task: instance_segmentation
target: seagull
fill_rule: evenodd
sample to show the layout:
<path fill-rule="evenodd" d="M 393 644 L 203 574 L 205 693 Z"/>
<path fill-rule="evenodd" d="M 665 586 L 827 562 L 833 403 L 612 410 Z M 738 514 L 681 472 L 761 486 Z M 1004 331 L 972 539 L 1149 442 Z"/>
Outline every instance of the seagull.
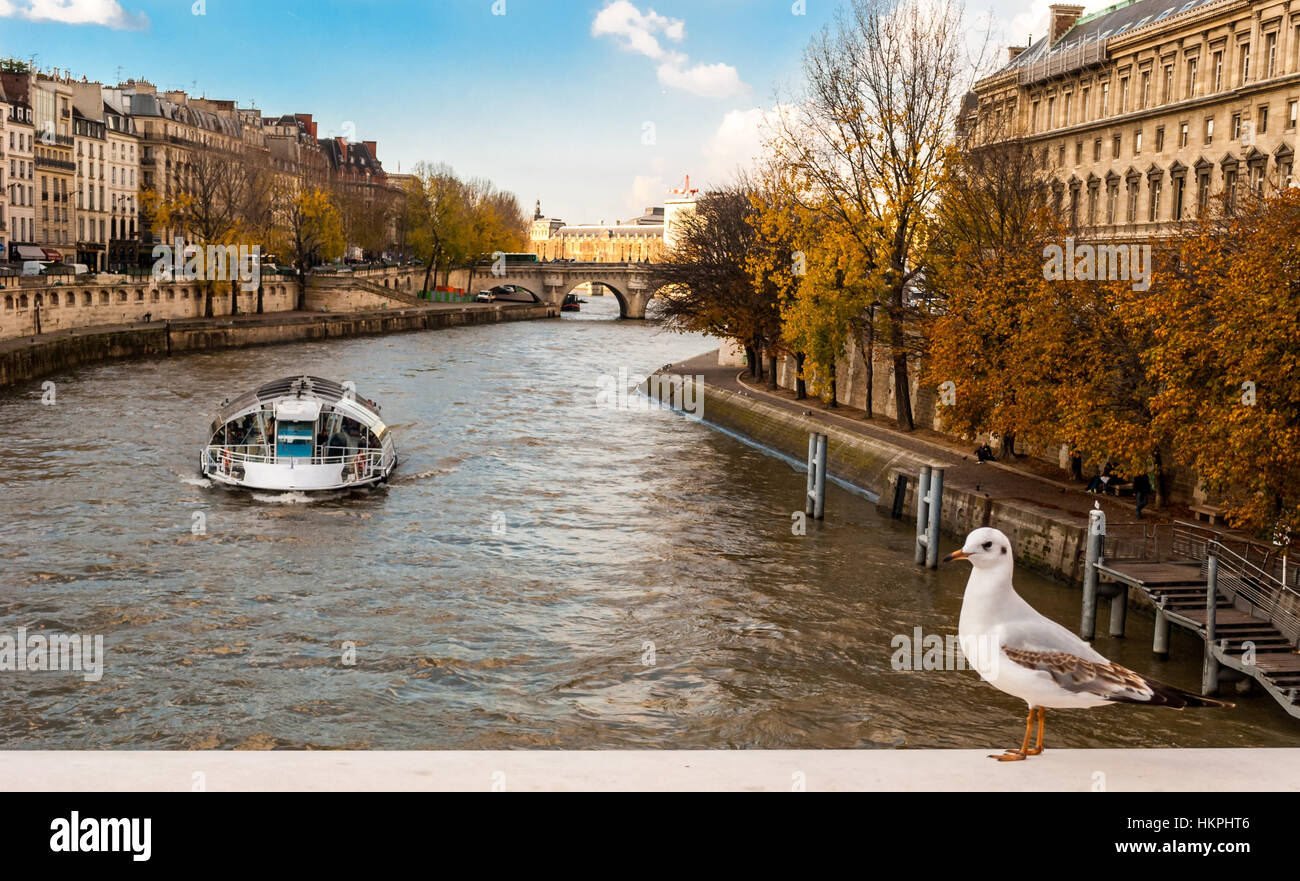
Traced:
<path fill-rule="evenodd" d="M 946 556 L 943 561 L 966 560 L 973 566 L 963 599 L 958 628 L 960 649 L 985 681 L 1002 691 L 1024 700 L 1029 707 L 1022 747 L 989 757 L 1004 761 L 1020 761 L 1043 752 L 1045 709 L 1092 708 L 1119 702 L 1171 707 L 1232 707 L 1230 703 L 1196 695 L 1148 678 L 1112 662 L 1064 627 L 1039 613 L 1013 589 L 1013 555 L 1010 540 L 1000 530 L 984 527 L 970 533 L 961 549 Z M 1038 720 L 1036 747 L 1029 747 L 1034 720 Z"/>

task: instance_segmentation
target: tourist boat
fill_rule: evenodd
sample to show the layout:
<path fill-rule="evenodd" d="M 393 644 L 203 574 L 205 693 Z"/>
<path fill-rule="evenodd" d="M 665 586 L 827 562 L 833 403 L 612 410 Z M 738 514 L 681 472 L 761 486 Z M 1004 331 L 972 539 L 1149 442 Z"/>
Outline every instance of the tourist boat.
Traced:
<path fill-rule="evenodd" d="M 224 404 L 210 426 L 208 441 L 201 455 L 201 472 L 209 479 L 230 486 L 273 491 L 324 491 L 366 486 L 386 481 L 397 463 L 396 448 L 389 429 L 381 419 L 379 405 L 358 395 L 352 387 L 311 375 L 275 380 Z"/>
<path fill-rule="evenodd" d="M 580 311 L 580 304 L 581 302 L 576 294 L 570 293 L 565 296 L 561 307 L 561 311 L 574 312 Z"/>

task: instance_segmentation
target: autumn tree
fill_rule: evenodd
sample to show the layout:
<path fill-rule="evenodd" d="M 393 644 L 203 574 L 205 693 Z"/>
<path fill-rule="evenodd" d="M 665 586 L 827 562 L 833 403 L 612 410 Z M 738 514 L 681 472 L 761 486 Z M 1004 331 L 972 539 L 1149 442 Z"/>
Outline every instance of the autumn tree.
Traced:
<path fill-rule="evenodd" d="M 914 428 L 908 359 L 916 350 L 916 339 L 907 326 L 914 316 L 908 297 L 924 267 L 924 224 L 946 170 L 954 112 L 964 91 L 963 72 L 968 69 L 961 7 L 914 0 L 854 0 L 804 50 L 805 91 L 777 119 L 772 144 L 777 160 L 788 164 L 803 180 L 803 188 L 834 218 L 855 249 L 853 267 L 873 267 L 884 283 L 878 290 L 883 324 L 892 354 L 898 425 L 907 430 Z"/>
<path fill-rule="evenodd" d="M 342 257 L 345 247 L 345 240 L 340 216 L 327 191 L 314 187 L 286 187 L 279 195 L 277 214 L 281 221 L 284 244 L 295 272 L 298 286 L 297 310 L 305 310 L 307 273 L 313 265 Z"/>
<path fill-rule="evenodd" d="M 662 263 L 656 266 L 652 286 L 665 289 L 660 315 L 668 326 L 684 332 L 699 332 L 734 341 L 744 347 L 752 376 L 760 379 L 763 374 L 761 355 L 780 335 L 780 313 L 770 286 L 753 284 L 746 264 L 756 246 L 755 209 L 750 189 L 743 183 L 734 183 L 707 193 L 695 203 L 694 210 L 682 215 L 675 245 Z"/>

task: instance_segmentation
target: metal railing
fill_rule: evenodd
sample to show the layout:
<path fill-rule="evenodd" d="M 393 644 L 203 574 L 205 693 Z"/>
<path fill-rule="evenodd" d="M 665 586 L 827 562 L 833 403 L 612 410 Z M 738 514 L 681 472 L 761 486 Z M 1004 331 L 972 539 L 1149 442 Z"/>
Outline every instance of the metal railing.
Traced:
<path fill-rule="evenodd" d="M 391 462 L 391 456 L 383 449 L 358 449 L 331 447 L 320 448 L 327 455 L 313 455 L 309 457 L 281 458 L 276 456 L 274 448 L 268 445 L 210 445 L 204 450 L 208 466 L 222 475 L 229 475 L 236 464 L 282 464 L 289 461 L 313 465 L 340 465 L 345 467 L 344 479 L 348 481 L 363 479 L 386 468 Z"/>
<path fill-rule="evenodd" d="M 1204 565 L 1208 567 L 1208 554 L 1218 558 L 1217 587 L 1234 600 L 1234 604 L 1248 606 L 1243 610 L 1255 616 L 1266 618 L 1293 643 L 1300 641 L 1300 593 L 1272 574 L 1218 540 L 1210 540 L 1206 547 L 1207 558 Z"/>

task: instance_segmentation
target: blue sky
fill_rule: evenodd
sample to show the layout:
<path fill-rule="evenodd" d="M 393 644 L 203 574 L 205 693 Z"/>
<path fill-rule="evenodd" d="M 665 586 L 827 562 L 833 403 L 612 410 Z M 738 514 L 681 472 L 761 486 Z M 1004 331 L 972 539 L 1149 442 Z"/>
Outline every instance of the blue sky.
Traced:
<path fill-rule="evenodd" d="M 833 17 L 834 0 L 802 0 L 803 15 L 794 15 L 795 0 L 314 0 L 307 2 L 224 0 L 0 0 L 0 54 L 36 59 L 40 68 L 56 67 L 111 84 L 120 76 L 148 79 L 159 86 L 255 105 L 267 113 L 312 112 L 323 135 L 352 133 L 357 140 L 376 140 L 386 170 L 407 170 L 418 160 L 446 161 L 464 176 L 483 176 L 516 193 L 527 207 L 540 197 L 545 213 L 573 222 L 624 219 L 655 203 L 688 172 L 700 184 L 719 180 L 754 154 L 761 115 L 773 106 L 775 90 L 797 86 L 801 53 L 811 35 Z M 1008 33 L 1043 32 L 1047 0 L 991 0 Z M 971 13 L 987 13 L 988 6 L 971 4 Z"/>

